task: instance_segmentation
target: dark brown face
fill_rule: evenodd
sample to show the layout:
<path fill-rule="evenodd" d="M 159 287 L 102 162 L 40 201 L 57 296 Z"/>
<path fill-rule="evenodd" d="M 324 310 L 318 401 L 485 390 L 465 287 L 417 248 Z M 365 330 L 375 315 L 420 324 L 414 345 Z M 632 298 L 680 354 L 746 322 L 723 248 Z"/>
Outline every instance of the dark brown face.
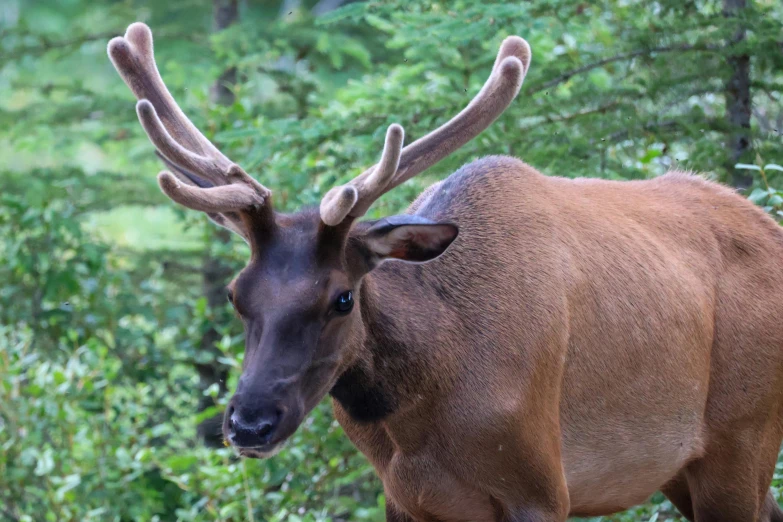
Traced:
<path fill-rule="evenodd" d="M 243 372 L 235 394 L 229 403 L 223 426 L 225 439 L 248 457 L 265 457 L 272 454 L 294 433 L 305 417 L 329 391 L 341 373 L 354 362 L 365 333 L 360 312 L 361 279 L 384 259 L 399 259 L 411 262 L 424 262 L 439 256 L 457 236 L 457 227 L 447 223 L 433 223 L 416 216 L 396 216 L 373 223 L 343 224 L 336 227 L 325 227 L 316 213 L 304 212 L 294 215 L 276 216 L 275 221 L 253 245 L 253 255 L 250 262 L 228 288 L 229 298 L 244 323 L 246 342 Z"/>

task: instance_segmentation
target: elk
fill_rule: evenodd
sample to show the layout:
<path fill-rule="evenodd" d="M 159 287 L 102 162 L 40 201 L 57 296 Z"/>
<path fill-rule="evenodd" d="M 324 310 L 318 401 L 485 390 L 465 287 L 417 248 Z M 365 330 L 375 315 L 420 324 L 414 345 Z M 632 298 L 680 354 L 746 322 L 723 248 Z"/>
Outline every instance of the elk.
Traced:
<path fill-rule="evenodd" d="M 545 176 L 515 158 L 497 156 L 478 159 L 425 190 L 404 214 L 373 221 L 359 221 L 379 196 L 429 168 L 479 134 L 508 107 L 519 91 L 531 61 L 530 47 L 521 37 L 508 37 L 502 44 L 487 83 L 465 109 L 435 131 L 403 147 L 403 129 L 390 125 L 379 162 L 345 185 L 329 190 L 318 208 L 287 214 L 273 211 L 272 192 L 217 150 L 182 113 L 156 70 L 150 28 L 138 22 L 108 44 L 109 57 L 136 97 L 138 118 L 168 170 L 157 176 L 162 191 L 177 204 L 206 213 L 213 221 L 238 233 L 251 247 L 250 262 L 228 286 L 229 299 L 244 323 L 246 347 L 242 374 L 224 417 L 224 437 L 245 457 L 261 458 L 273 455 L 319 401 L 330 393 L 335 415 L 350 439 L 370 459 L 385 488 L 389 521 L 564 521 L 567 517 L 610 514 L 640 503 L 660 489 L 688 520 L 700 522 L 783 522 L 770 485 L 783 433 L 783 230 L 758 208 L 728 188 L 691 174 L 674 172 L 649 180 L 625 182 Z"/>

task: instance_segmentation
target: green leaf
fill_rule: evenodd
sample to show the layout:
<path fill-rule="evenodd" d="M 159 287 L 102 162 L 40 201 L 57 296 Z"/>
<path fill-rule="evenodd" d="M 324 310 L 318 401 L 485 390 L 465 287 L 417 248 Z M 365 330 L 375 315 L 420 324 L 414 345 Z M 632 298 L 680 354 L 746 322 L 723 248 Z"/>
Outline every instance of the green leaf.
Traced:
<path fill-rule="evenodd" d="M 659 149 L 648 149 L 644 155 L 638 160 L 644 164 L 648 164 L 654 159 L 662 155 L 662 151 Z"/>
<path fill-rule="evenodd" d="M 76 474 L 72 474 L 67 476 L 63 478 L 62 484 L 56 491 L 56 496 L 58 500 L 62 502 L 66 493 L 81 484 L 81 479 L 80 475 Z"/>
<path fill-rule="evenodd" d="M 54 468 L 54 454 L 52 448 L 46 448 L 43 452 L 36 454 L 37 463 L 34 471 L 36 475 L 41 476 L 49 474 Z"/>
<path fill-rule="evenodd" d="M 755 188 L 748 197 L 749 200 L 756 204 L 761 204 L 766 201 L 766 200 L 769 195 L 765 189 Z"/>
<path fill-rule="evenodd" d="M 220 406 L 212 406 L 207 408 L 203 411 L 194 416 L 193 420 L 194 424 L 199 424 L 205 420 L 213 417 L 223 412 L 224 408 Z"/>
<path fill-rule="evenodd" d="M 772 194 L 767 201 L 767 204 L 771 206 L 775 207 L 779 206 L 783 204 L 783 197 L 779 194 Z"/>
<path fill-rule="evenodd" d="M 355 20 L 364 14 L 367 7 L 365 3 L 360 2 L 356 2 L 344 6 L 322 15 L 316 19 L 316 26 L 322 26 L 332 24 L 339 21 L 348 20 Z"/>
<path fill-rule="evenodd" d="M 754 170 L 759 171 L 763 170 L 759 166 L 750 164 L 738 163 L 733 166 L 737 169 L 744 170 Z"/>
<path fill-rule="evenodd" d="M 369 14 L 365 16 L 365 18 L 368 24 L 377 29 L 383 32 L 388 33 L 393 33 L 395 30 L 395 26 L 391 23 L 385 19 L 375 15 Z"/>

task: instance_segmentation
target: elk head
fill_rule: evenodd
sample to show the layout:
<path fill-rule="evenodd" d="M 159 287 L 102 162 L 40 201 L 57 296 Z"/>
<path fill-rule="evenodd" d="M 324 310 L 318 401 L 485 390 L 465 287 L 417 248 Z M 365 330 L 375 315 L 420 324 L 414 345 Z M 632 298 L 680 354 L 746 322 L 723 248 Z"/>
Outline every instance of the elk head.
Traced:
<path fill-rule="evenodd" d="M 165 86 L 155 65 L 151 31 L 146 25 L 137 22 L 128 27 L 125 36 L 112 39 L 107 48 L 113 64 L 138 100 L 136 111 L 142 125 L 169 170 L 158 175 L 159 186 L 168 197 L 186 207 L 205 212 L 211 220 L 240 234 L 251 247 L 251 261 L 228 286 L 228 297 L 244 323 L 246 347 L 243 372 L 227 410 L 223 427 L 225 438 L 244 455 L 258 457 L 271 455 L 297 428 L 308 412 L 327 394 L 341 373 L 353 364 L 366 334 L 360 311 L 362 278 L 381 262 L 392 259 L 421 263 L 438 257 L 454 240 L 459 232 L 454 224 L 433 222 L 414 215 L 400 215 L 373 222 L 357 222 L 379 196 L 430 167 L 475 137 L 502 113 L 518 93 L 531 59 L 529 44 L 516 36 L 504 40 L 487 83 L 463 111 L 438 129 L 403 148 L 403 129 L 394 123 L 388 129 L 380 162 L 344 185 L 333 189 L 324 196 L 319 209 L 288 214 L 273 211 L 271 192 L 216 149 L 184 115 Z"/>

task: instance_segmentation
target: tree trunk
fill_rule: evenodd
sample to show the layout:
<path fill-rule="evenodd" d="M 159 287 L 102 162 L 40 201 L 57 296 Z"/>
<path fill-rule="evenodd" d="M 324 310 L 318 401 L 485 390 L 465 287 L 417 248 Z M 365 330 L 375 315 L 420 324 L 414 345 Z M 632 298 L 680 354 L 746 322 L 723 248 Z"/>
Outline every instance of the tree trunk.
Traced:
<path fill-rule="evenodd" d="M 218 32 L 227 28 L 238 20 L 238 4 L 237 0 L 213 0 L 213 31 Z M 232 67 L 224 71 L 212 86 L 210 92 L 212 101 L 222 105 L 231 105 L 234 101 L 234 95 L 230 88 L 236 81 L 236 69 Z"/>
<path fill-rule="evenodd" d="M 209 362 L 195 364 L 199 377 L 199 388 L 202 393 L 199 398 L 198 411 L 202 412 L 215 405 L 212 397 L 203 395 L 204 391 L 214 384 L 218 385 L 218 396 L 223 396 L 227 391 L 229 368 L 215 361 L 220 352 L 216 345 L 220 339 L 219 333 L 211 326 L 203 335 L 198 348 L 203 354 L 209 354 Z M 219 317 L 226 304 L 225 287 L 232 275 L 232 268 L 217 256 L 208 251 L 202 261 L 202 286 L 208 308 L 214 317 Z M 229 68 L 223 72 L 211 87 L 210 95 L 213 102 L 224 105 L 230 105 L 235 101 L 231 87 L 236 81 L 236 68 Z M 225 29 L 238 20 L 238 7 L 237 0 L 213 0 L 213 29 L 217 32 Z M 199 424 L 197 431 L 206 446 L 213 447 L 221 447 L 223 442 L 222 435 L 222 412 L 206 419 Z M 231 241 L 231 233 L 226 229 L 215 227 L 210 224 L 212 241 L 227 244 Z"/>
<path fill-rule="evenodd" d="M 728 53 L 727 59 L 731 73 L 725 85 L 726 111 L 729 125 L 727 169 L 730 174 L 728 179 L 735 188 L 746 189 L 754 182 L 751 171 L 734 169 L 734 165 L 740 161 L 751 162 L 751 141 L 750 130 L 751 108 L 750 77 L 750 56 L 741 52 L 733 52 L 733 48 L 743 44 L 746 38 L 746 29 L 741 25 L 734 34 L 727 49 Z M 742 11 L 747 8 L 746 0 L 723 0 L 723 12 L 724 16 L 731 19 L 742 15 Z"/>

